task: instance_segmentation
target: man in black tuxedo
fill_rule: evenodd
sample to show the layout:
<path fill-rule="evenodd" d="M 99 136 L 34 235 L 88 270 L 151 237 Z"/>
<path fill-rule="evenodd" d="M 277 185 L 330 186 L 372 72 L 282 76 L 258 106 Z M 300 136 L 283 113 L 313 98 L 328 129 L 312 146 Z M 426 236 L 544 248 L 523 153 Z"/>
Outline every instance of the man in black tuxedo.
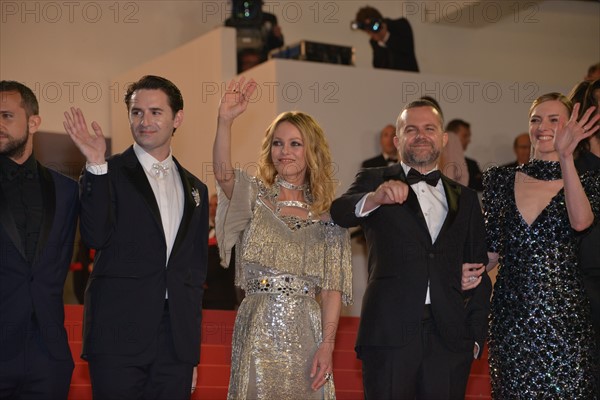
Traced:
<path fill-rule="evenodd" d="M 366 160 L 362 162 L 361 167 L 364 168 L 381 167 L 395 164 L 398 160 L 398 156 L 393 139 L 395 135 L 395 126 L 390 124 L 386 125 L 380 133 L 380 138 L 381 154 L 375 157 Z"/>
<path fill-rule="evenodd" d="M 0 399 L 66 399 L 74 366 L 64 325 L 63 288 L 72 255 L 78 208 L 78 187 L 75 181 L 41 165 L 33 154 L 33 135 L 39 128 L 41 121 L 37 99 L 28 87 L 16 81 L 0 81 Z"/>
<path fill-rule="evenodd" d="M 393 166 L 361 170 L 351 188 L 331 205 L 331 214 L 335 222 L 345 228 L 360 224 L 365 233 L 369 254 L 369 280 L 363 300 L 356 350 L 363 366 L 363 380 L 366 399 L 463 399 L 472 359 L 478 355 L 486 337 L 491 285 L 488 275 L 482 273 L 479 286 L 468 292 L 461 291 L 462 271 L 472 269 L 482 270 L 487 261 L 484 224 L 476 193 L 440 174 L 436 167 L 441 151 L 447 140 L 441 113 L 429 101 L 419 100 L 407 105 L 398 117 L 395 141 L 402 162 Z"/>
<path fill-rule="evenodd" d="M 146 76 L 129 86 L 125 97 L 134 145 L 121 154 L 105 160 L 106 143 L 99 124 L 92 122 L 93 132 L 89 132 L 82 111 L 72 108 L 70 113 L 65 113 L 65 128 L 86 158 L 86 168 L 81 181 L 81 235 L 86 245 L 97 250 L 85 296 L 82 358 L 88 359 L 94 399 L 186 399 L 190 397 L 193 369 L 199 362 L 203 284 L 206 276 L 208 235 L 208 203 L 206 186 L 173 158 L 170 145 L 173 134 L 183 121 L 183 99 L 179 90 L 171 81 L 157 76 Z"/>

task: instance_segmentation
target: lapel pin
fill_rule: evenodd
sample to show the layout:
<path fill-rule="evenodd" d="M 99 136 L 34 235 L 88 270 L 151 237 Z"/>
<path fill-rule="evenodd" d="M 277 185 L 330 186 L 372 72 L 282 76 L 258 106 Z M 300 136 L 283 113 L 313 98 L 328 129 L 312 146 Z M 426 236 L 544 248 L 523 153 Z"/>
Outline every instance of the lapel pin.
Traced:
<path fill-rule="evenodd" d="M 193 188 L 191 192 L 193 198 L 196 204 L 196 207 L 199 207 L 200 203 L 200 194 L 197 188 Z"/>

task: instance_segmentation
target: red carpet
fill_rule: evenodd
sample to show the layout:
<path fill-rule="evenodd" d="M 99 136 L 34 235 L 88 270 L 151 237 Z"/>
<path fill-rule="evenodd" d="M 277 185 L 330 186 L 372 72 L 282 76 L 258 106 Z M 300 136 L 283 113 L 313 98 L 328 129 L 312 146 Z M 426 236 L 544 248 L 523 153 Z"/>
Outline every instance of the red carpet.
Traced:
<path fill-rule="evenodd" d="M 235 311 L 226 311 L 204 310 L 203 315 L 201 359 L 198 374 L 197 390 L 191 398 L 201 400 L 218 400 L 226 398 L 231 354 L 231 340 L 235 316 Z M 359 400 L 363 398 L 360 361 L 356 359 L 354 348 L 358 323 L 358 317 L 341 317 L 336 340 L 336 349 L 334 353 L 334 373 L 338 400 Z M 79 358 L 81 350 L 82 306 L 72 305 L 65 305 L 65 325 L 69 337 L 69 341 L 75 362 L 75 368 L 72 379 L 69 400 L 92 400 L 91 389 L 87 363 Z M 487 361 L 487 349 L 484 349 L 484 355 L 481 360 L 474 361 L 467 389 L 466 400 L 482 399 L 491 399 L 490 394 L 489 368 Z"/>

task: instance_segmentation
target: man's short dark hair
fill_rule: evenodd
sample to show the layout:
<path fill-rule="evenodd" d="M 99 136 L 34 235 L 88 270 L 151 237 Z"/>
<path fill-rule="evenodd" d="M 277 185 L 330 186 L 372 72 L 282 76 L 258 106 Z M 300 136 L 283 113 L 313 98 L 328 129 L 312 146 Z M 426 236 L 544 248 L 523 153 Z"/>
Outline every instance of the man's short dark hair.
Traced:
<path fill-rule="evenodd" d="M 443 111 L 442 113 L 441 107 L 438 101 L 434 98 L 426 95 L 421 97 L 420 100 L 425 100 L 431 102 L 442 116 L 443 116 Z"/>
<path fill-rule="evenodd" d="M 134 92 L 140 90 L 162 90 L 167 96 L 169 105 L 173 113 L 174 114 L 183 109 L 183 98 L 181 93 L 177 86 L 167 79 L 159 76 L 150 75 L 146 75 L 136 82 L 133 83 L 128 86 L 127 91 L 124 98 L 128 111 L 130 107 L 130 100 Z"/>
<path fill-rule="evenodd" d="M 589 67 L 588 70 L 588 77 L 592 75 L 597 71 L 600 70 L 600 62 L 595 64 L 594 64 Z"/>
<path fill-rule="evenodd" d="M 378 20 L 382 20 L 383 18 L 382 14 L 376 9 L 372 7 L 368 6 L 366 6 L 360 9 L 359 9 L 356 15 L 355 20 L 362 23 L 366 22 L 367 20 L 371 21 Z"/>
<path fill-rule="evenodd" d="M 437 103 L 432 102 L 426 99 L 420 98 L 420 99 L 410 102 L 406 105 L 400 113 L 401 116 L 404 111 L 414 108 L 423 107 L 430 107 L 434 109 L 438 113 L 440 122 L 440 127 L 443 128 L 444 124 L 443 114 Z"/>
<path fill-rule="evenodd" d="M 446 130 L 448 132 L 457 132 L 460 127 L 464 127 L 468 129 L 470 129 L 470 123 L 467 122 L 461 119 L 454 119 L 447 123 Z"/>
<path fill-rule="evenodd" d="M 21 105 L 25 110 L 27 118 L 33 115 L 39 115 L 39 106 L 38 101 L 35 95 L 31 89 L 20 82 L 8 80 L 2 80 L 0 83 L 0 92 L 18 92 L 21 96 Z"/>

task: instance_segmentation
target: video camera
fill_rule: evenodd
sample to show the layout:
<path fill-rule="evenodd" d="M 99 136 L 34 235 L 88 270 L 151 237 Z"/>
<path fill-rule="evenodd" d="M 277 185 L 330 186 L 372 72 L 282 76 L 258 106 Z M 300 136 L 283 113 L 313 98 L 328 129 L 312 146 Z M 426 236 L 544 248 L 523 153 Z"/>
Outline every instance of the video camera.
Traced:
<path fill-rule="evenodd" d="M 360 21 L 352 21 L 351 24 L 351 29 L 354 30 L 361 30 L 373 32 L 379 32 L 382 28 L 383 21 L 380 19 L 373 19 L 375 20 L 362 22 Z"/>
<path fill-rule="evenodd" d="M 255 26 L 259 27 L 262 23 L 262 0 L 232 0 L 232 12 L 231 17 L 232 21 L 232 25 L 237 27 L 242 26 Z"/>

